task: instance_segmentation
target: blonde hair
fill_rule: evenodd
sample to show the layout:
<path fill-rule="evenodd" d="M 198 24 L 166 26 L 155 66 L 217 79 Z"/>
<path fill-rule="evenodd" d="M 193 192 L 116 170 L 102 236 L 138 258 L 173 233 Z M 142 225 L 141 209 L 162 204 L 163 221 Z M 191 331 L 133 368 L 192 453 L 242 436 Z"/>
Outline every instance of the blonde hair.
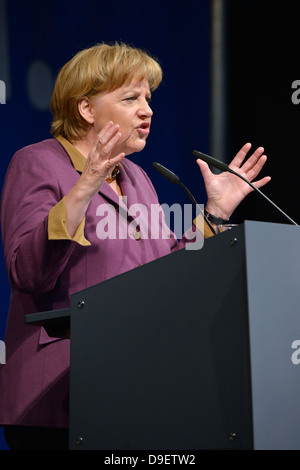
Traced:
<path fill-rule="evenodd" d="M 136 74 L 140 80 L 147 80 L 152 91 L 158 87 L 162 79 L 162 70 L 159 62 L 147 52 L 123 43 L 116 43 L 112 45 L 102 43 L 78 52 L 70 61 L 65 64 L 58 74 L 51 100 L 50 109 L 53 116 L 51 127 L 51 132 L 54 137 L 61 135 L 70 140 L 77 140 L 83 137 L 90 126 L 80 114 L 78 108 L 78 103 L 81 98 L 86 97 L 90 98 L 99 93 L 112 91 L 130 82 Z"/>

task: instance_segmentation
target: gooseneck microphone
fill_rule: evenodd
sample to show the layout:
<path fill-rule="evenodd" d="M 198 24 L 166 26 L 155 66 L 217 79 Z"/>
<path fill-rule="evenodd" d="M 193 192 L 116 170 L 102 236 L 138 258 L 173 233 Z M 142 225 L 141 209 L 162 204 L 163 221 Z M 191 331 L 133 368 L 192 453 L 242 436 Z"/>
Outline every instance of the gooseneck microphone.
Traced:
<path fill-rule="evenodd" d="M 178 176 L 168 169 L 162 165 L 156 162 L 153 162 L 152 165 L 155 169 L 173 184 L 177 184 L 183 188 L 187 193 L 189 197 L 192 201 L 193 203 L 202 215 L 205 220 L 214 234 L 216 234 L 216 232 L 206 217 L 203 211 L 198 204 L 196 200 L 192 194 L 189 190 L 180 180 Z"/>
<path fill-rule="evenodd" d="M 253 184 L 248 180 L 238 173 L 234 171 L 225 163 L 201 152 L 194 150 L 192 153 L 194 156 L 204 161 L 210 165 L 222 171 L 226 171 L 231 173 L 243 180 L 261 195 L 291 223 L 294 225 L 299 226 L 296 222 L 292 219 L 282 210 L 271 200 L 261 191 Z"/>
<path fill-rule="evenodd" d="M 153 162 L 152 165 L 153 167 L 167 179 L 172 183 L 181 185 L 182 184 L 180 181 L 179 177 L 171 171 L 162 165 L 156 162 Z"/>

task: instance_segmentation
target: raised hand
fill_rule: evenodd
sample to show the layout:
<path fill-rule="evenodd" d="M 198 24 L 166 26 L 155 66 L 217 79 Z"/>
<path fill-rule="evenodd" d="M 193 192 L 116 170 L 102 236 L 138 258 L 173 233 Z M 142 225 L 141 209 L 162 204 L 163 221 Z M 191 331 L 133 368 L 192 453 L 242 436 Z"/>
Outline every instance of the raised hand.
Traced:
<path fill-rule="evenodd" d="M 228 219 L 239 204 L 253 189 L 245 182 L 236 176 L 228 172 L 224 172 L 217 175 L 211 172 L 207 163 L 199 159 L 197 161 L 203 176 L 207 194 L 207 211 L 219 218 Z M 268 176 L 262 178 L 257 181 L 253 181 L 260 173 L 267 159 L 266 155 L 264 155 L 264 147 L 258 147 L 249 158 L 245 159 L 251 147 L 251 143 L 246 143 L 236 155 L 229 165 L 230 168 L 252 182 L 258 189 L 269 182 L 271 178 Z"/>
<path fill-rule="evenodd" d="M 98 192 L 115 165 L 121 161 L 126 154 L 122 152 L 116 155 L 116 146 L 122 136 L 119 130 L 119 126 L 110 121 L 105 126 L 98 135 L 88 155 L 86 163 L 81 176 L 68 194 L 65 199 L 67 215 L 67 230 L 70 236 L 73 237 L 77 229 L 85 214 L 91 200 Z"/>
<path fill-rule="evenodd" d="M 83 171 L 78 183 L 81 188 L 86 188 L 87 194 L 89 197 L 93 197 L 97 193 L 107 177 L 110 173 L 116 164 L 120 162 L 124 157 L 125 153 L 114 154 L 115 147 L 121 138 L 121 134 L 119 131 L 119 126 L 110 121 L 106 125 L 97 136 L 93 146 L 90 151 Z"/>

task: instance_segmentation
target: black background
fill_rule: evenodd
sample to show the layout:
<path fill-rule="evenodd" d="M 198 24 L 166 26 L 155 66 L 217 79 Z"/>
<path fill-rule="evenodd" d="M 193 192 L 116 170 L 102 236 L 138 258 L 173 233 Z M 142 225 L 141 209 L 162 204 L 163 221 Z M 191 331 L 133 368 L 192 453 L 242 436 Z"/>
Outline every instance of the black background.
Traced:
<path fill-rule="evenodd" d="M 300 105 L 293 104 L 292 99 L 292 83 L 300 78 L 300 49 L 299 34 L 300 12 L 299 2 L 289 1 L 284 2 L 254 1 L 247 2 L 235 0 L 227 1 L 227 103 L 228 109 L 227 128 L 228 160 L 245 142 L 252 142 L 253 148 L 263 146 L 268 159 L 262 174 L 271 176 L 272 181 L 261 190 L 296 222 L 300 223 L 298 188 L 300 150 L 299 145 L 300 125 Z M 237 223 L 246 219 L 285 223 L 289 223 L 272 206 L 257 194 L 252 193 L 240 206 L 235 213 Z"/>

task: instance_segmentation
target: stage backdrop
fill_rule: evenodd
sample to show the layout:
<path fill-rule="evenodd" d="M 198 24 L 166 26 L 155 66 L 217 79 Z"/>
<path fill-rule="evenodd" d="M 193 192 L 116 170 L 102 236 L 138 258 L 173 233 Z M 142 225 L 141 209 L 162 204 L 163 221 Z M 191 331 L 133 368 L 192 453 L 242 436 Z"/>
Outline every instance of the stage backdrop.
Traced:
<path fill-rule="evenodd" d="M 7 167 L 14 152 L 24 146 L 50 137 L 51 116 L 48 109 L 54 80 L 58 71 L 77 51 L 102 41 L 122 41 L 147 50 L 159 59 L 164 71 L 163 83 L 153 96 L 152 105 L 154 112 L 153 122 L 146 149 L 131 158 L 147 171 L 156 188 L 162 203 L 191 203 L 183 189 L 168 182 L 152 168 L 152 161 L 158 161 L 178 174 L 200 203 L 206 199 L 199 170 L 191 151 L 195 149 L 209 152 L 209 78 L 210 0 L 186 0 L 180 3 L 169 0 L 153 0 L 147 3 L 134 0 L 123 1 L 113 0 L 106 2 L 99 0 L 53 0 L 48 2 L 13 0 L 0 0 L 0 80 L 6 84 L 4 101 L 0 94 L 0 134 L 1 142 L 0 165 L 1 188 Z M 0 271 L 1 293 L 0 320 L 0 339 L 3 339 L 10 293 L 1 248 Z M 0 448 L 7 448 L 5 441 L 1 436 Z"/>

